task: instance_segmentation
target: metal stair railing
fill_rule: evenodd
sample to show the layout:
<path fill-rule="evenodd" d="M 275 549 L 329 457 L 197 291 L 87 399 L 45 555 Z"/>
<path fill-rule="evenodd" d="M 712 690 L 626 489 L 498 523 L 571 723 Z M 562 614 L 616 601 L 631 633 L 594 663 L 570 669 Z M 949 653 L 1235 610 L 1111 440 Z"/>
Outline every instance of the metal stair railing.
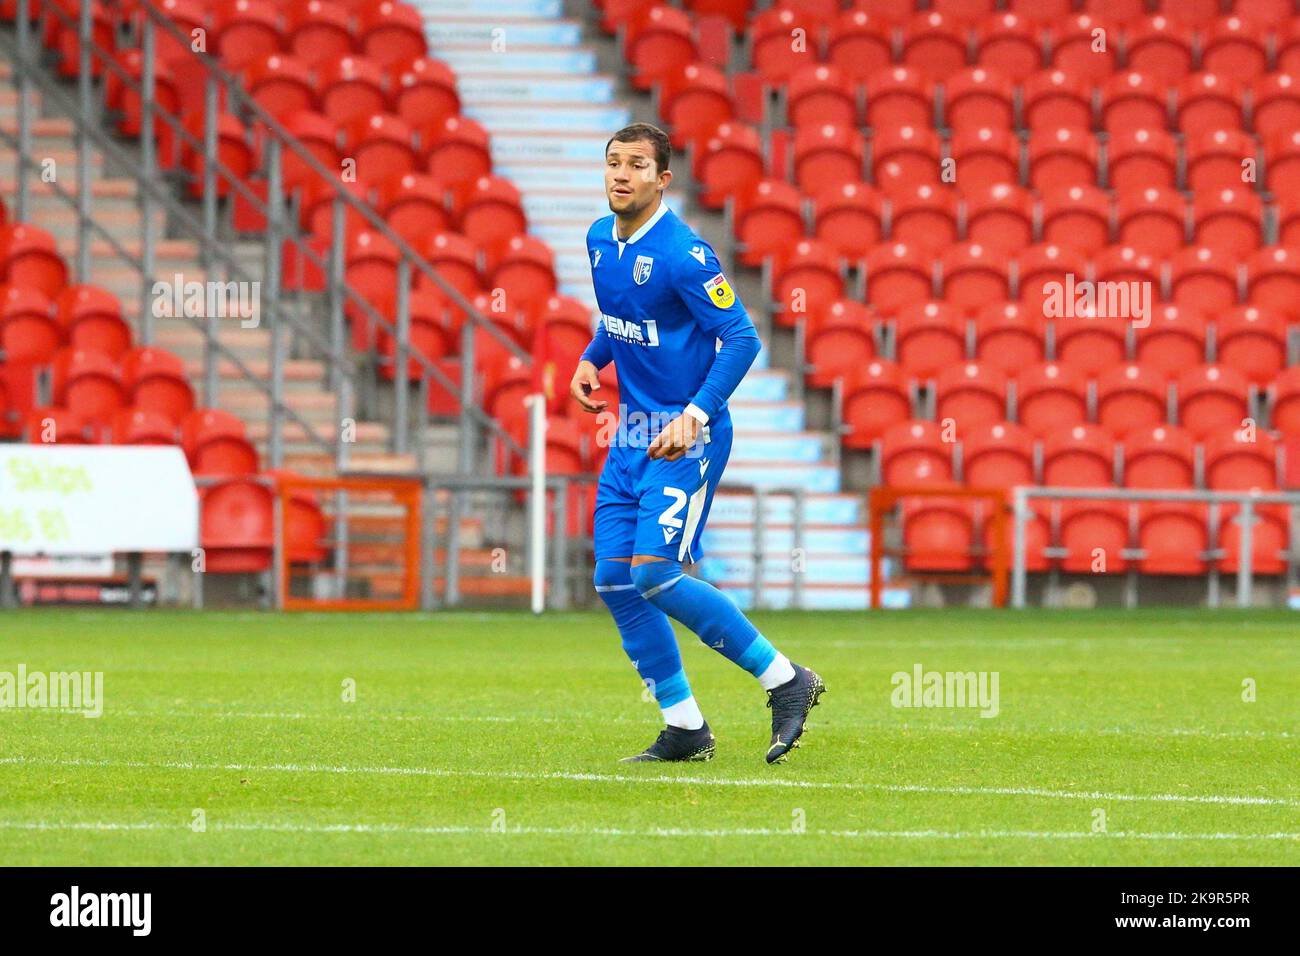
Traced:
<path fill-rule="evenodd" d="M 75 118 L 78 132 L 78 169 L 88 173 L 90 142 L 134 173 L 142 205 L 141 256 L 134 257 L 107 235 L 115 250 L 139 272 L 146 290 L 154 282 L 153 202 L 157 202 L 202 247 L 205 267 L 220 263 L 227 275 L 251 282 L 251 277 L 218 239 L 216 182 L 219 175 L 269 223 L 263 239 L 272 333 L 271 383 L 264 383 L 217 340 L 214 315 L 205 323 L 205 391 L 211 405 L 216 397 L 216 353 L 231 360 L 238 373 L 271 399 L 270 446 L 272 467 L 282 455 L 285 415 L 301 426 L 311 442 L 333 453 L 339 470 L 347 468 L 346 441 L 326 438 L 283 402 L 283 325 L 311 344 L 326 363 L 340 423 L 351 416 L 349 382 L 362 371 L 345 351 L 344 309 L 350 303 L 395 340 L 395 407 L 390 435 L 391 449 L 399 454 L 409 449 L 409 367 L 418 366 L 422 424 L 427 424 L 429 384 L 434 381 L 456 397 L 459 416 L 460 472 L 471 473 L 476 427 L 494 436 L 510 451 L 523 457 L 527 453 L 496 420 L 475 405 L 473 332 L 480 328 L 515 356 L 527 360 L 531 357 L 477 310 L 365 202 L 352 195 L 314 155 L 244 91 L 238 79 L 192 48 L 189 40 L 151 0 L 140 0 L 142 68 L 138 84 L 109 51 L 94 41 L 89 0 L 82 0 L 76 22 L 57 5 L 43 5 L 42 14 L 56 16 L 65 28 L 78 30 L 80 102 L 74 105 L 52 78 L 33 68 L 27 0 L 18 0 L 18 79 L 20 95 L 18 211 L 26 210 L 31 118 L 27 94 L 32 80 Z M 344 237 L 345 214 L 349 209 L 398 250 L 395 320 L 391 321 L 344 278 L 343 243 L 336 241 L 324 259 L 285 221 L 286 205 L 280 174 L 285 149 L 331 186 L 333 235 Z M 436 285 L 467 318 L 462 329 L 461 380 L 458 387 L 426 355 L 410 347 L 409 290 L 414 269 Z M 205 104 L 201 138 L 187 129 L 180 117 L 156 103 L 156 30 L 181 43 L 204 70 Z M 92 55 L 141 99 L 141 162 L 137 169 L 128 153 L 90 121 Z M 218 151 L 218 93 L 224 87 L 229 108 L 267 132 L 263 158 L 269 184 L 265 201 L 220 159 Z M 292 244 L 302 259 L 326 273 L 330 318 L 329 342 L 283 306 L 280 290 L 281 241 Z M 203 155 L 203 222 L 157 184 L 157 158 L 153 136 L 155 118 L 176 133 L 178 149 L 186 145 Z M 78 271 L 88 270 L 90 233 L 107 234 L 91 217 L 88 191 L 84 187 L 75 201 L 78 213 Z M 152 335 L 151 316 L 146 309 L 142 326 L 146 343 Z M 379 369 L 374 336 L 369 343 L 374 371 Z M 56 187 L 56 195 L 69 202 L 67 191 Z"/>

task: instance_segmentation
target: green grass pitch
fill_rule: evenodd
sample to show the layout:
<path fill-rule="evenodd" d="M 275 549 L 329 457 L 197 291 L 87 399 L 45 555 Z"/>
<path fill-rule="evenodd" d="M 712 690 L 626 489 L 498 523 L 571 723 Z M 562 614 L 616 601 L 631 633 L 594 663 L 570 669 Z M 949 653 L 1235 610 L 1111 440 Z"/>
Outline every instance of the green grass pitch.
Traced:
<path fill-rule="evenodd" d="M 789 764 L 767 767 L 768 712 L 756 681 L 679 630 L 688 677 L 719 742 L 713 763 L 623 766 L 616 761 L 651 742 L 660 725 L 604 614 L 293 615 L 97 610 L 8 612 L 0 615 L 0 671 L 103 671 L 105 713 L 97 719 L 46 710 L 0 709 L 0 860 L 7 864 L 524 864 L 1191 864 L 1300 864 L 1300 619 L 1293 614 L 1185 611 L 999 612 L 957 610 L 879 614 L 757 613 L 755 621 L 780 649 L 823 674 L 829 688 Z M 927 671 L 998 672 L 999 713 L 986 719 L 973 709 L 894 707 L 891 676 L 919 665 Z"/>

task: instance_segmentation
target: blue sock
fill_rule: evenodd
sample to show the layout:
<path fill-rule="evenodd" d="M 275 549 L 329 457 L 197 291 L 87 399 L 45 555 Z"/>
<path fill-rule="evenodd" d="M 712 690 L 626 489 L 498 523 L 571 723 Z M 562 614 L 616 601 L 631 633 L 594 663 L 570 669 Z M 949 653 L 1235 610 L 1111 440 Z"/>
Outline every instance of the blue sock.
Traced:
<path fill-rule="evenodd" d="M 777 650 L 748 620 L 730 597 L 707 582 L 686 575 L 679 562 L 662 560 L 631 567 L 631 576 L 640 594 L 650 603 L 691 629 L 706 644 L 757 678 L 776 658 Z"/>
<path fill-rule="evenodd" d="M 629 563 L 610 560 L 597 560 L 593 581 L 599 595 L 611 612 L 621 637 L 624 650 L 643 680 L 650 688 L 661 708 L 667 708 L 686 700 L 692 696 L 682 664 L 675 634 L 665 613 L 643 598 L 632 581 Z"/>

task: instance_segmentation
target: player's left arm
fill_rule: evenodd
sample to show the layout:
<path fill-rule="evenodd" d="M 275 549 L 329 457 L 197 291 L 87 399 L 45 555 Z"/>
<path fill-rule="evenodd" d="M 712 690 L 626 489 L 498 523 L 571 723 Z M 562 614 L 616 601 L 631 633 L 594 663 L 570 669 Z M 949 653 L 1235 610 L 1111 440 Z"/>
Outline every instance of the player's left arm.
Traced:
<path fill-rule="evenodd" d="M 748 371 L 761 348 L 761 342 L 752 321 L 722 272 L 716 256 L 708 244 L 701 241 L 678 255 L 672 263 L 674 287 L 701 329 L 721 341 L 710 370 L 680 417 L 672 422 L 651 445 L 650 457 L 680 458 L 694 442 L 700 428 L 718 413 Z"/>

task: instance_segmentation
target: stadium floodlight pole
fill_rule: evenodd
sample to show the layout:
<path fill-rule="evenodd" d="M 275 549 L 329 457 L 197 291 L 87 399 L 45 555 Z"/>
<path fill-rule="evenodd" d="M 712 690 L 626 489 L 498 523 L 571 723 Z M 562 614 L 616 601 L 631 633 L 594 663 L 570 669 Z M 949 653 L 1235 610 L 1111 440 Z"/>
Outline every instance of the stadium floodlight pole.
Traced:
<path fill-rule="evenodd" d="M 90 283 L 90 230 L 89 221 L 91 213 L 90 136 L 84 124 L 77 128 L 77 149 L 78 213 L 76 273 L 80 283 Z M 78 34 L 79 74 L 78 81 L 79 103 L 84 116 L 89 116 L 93 111 L 92 84 L 92 5 L 90 0 L 82 0 L 79 6 Z"/>
<path fill-rule="evenodd" d="M 545 394 L 540 390 L 529 396 L 530 414 L 529 456 L 531 483 L 529 499 L 529 558 L 531 587 L 530 606 L 533 614 L 540 614 L 544 609 L 545 602 L 546 512 L 546 467 L 545 463 L 546 433 L 546 405 Z M 557 534 L 564 534 L 564 529 L 558 527 Z"/>

